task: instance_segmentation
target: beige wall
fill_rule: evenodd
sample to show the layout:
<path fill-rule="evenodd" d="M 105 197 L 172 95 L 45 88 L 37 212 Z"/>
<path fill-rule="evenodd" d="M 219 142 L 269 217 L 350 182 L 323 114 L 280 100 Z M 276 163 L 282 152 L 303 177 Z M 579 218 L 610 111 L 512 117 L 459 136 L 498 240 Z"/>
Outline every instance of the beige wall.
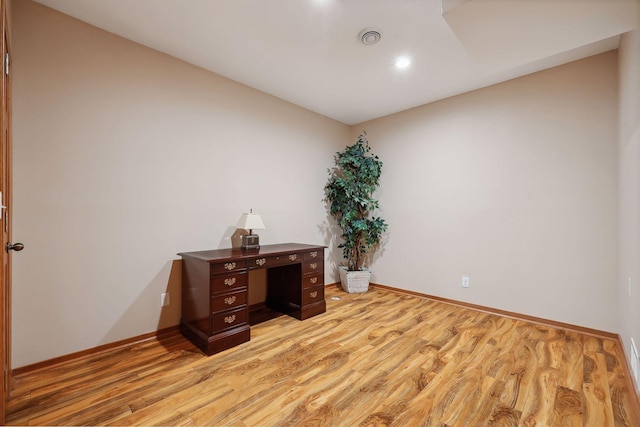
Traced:
<path fill-rule="evenodd" d="M 238 214 L 251 207 L 261 213 L 269 229 L 260 232 L 262 243 L 290 241 L 332 244 L 322 192 L 334 154 L 365 128 L 375 152 L 385 161 L 380 198 L 383 215 L 391 224 L 385 246 L 372 265 L 374 282 L 614 332 L 619 329 L 618 306 L 627 304 L 620 282 L 636 264 L 639 242 L 623 243 L 618 269 L 617 140 L 618 136 L 617 55 L 612 52 L 362 124 L 351 128 L 94 28 L 29 1 L 14 3 L 14 236 L 28 247 L 14 257 L 13 368 L 174 325 L 179 319 L 179 271 L 176 252 L 228 246 Z M 621 82 L 638 91 L 637 33 L 622 50 Z M 637 202 L 637 157 L 620 174 L 622 184 Z M 635 117 L 630 129 L 637 147 L 637 98 L 623 98 L 621 114 Z M 626 338 L 639 323 L 627 306 L 621 325 Z M 626 209 L 623 203 L 619 218 L 637 228 L 638 208 Z M 172 305 L 163 311 L 159 306 L 160 292 L 171 291 Z M 333 261 L 327 265 L 327 282 L 337 280 Z M 462 274 L 472 278 L 469 290 L 459 286 Z M 254 163 L 254 172 L 241 167 L 247 161 Z"/>
<path fill-rule="evenodd" d="M 619 186 L 620 206 L 619 229 L 620 243 L 619 312 L 620 322 L 619 331 L 624 343 L 627 356 L 631 358 L 631 337 L 635 339 L 636 347 L 640 347 L 640 149 L 640 29 L 623 35 L 619 51 L 620 63 L 620 133 L 619 156 Z M 629 289 L 629 280 L 631 280 L 631 289 Z M 639 391 L 640 384 L 636 384 Z"/>
<path fill-rule="evenodd" d="M 374 151 L 385 162 L 379 196 L 382 216 L 389 220 L 389 231 L 382 254 L 373 265 L 373 282 L 607 331 L 617 330 L 617 117 L 617 52 L 611 52 L 355 126 L 351 137 L 365 128 Z M 470 289 L 461 288 L 461 276 L 470 276 Z"/>
<path fill-rule="evenodd" d="M 323 188 L 334 152 L 349 142 L 349 127 L 110 34 L 29 1 L 21 0 L 13 4 L 14 126 L 14 236 L 27 247 L 14 257 L 13 298 L 13 368 L 178 324 L 179 318 L 179 268 L 172 267 L 177 252 L 232 246 L 229 238 L 241 213 L 251 208 L 260 213 L 268 228 L 260 232 L 262 243 L 300 242 L 322 244 L 327 243 Z M 173 303 L 163 311 L 160 307 L 160 293 L 169 290 Z"/>

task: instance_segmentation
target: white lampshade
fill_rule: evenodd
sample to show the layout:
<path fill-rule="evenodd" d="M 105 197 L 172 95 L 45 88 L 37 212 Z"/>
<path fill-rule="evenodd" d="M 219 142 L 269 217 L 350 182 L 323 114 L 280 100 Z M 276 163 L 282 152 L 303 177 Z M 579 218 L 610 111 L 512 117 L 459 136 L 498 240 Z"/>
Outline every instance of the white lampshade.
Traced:
<path fill-rule="evenodd" d="M 236 223 L 236 228 L 241 229 L 249 230 L 256 229 L 264 229 L 266 228 L 259 214 L 251 212 L 249 213 L 243 213 L 240 218 L 237 224 Z"/>

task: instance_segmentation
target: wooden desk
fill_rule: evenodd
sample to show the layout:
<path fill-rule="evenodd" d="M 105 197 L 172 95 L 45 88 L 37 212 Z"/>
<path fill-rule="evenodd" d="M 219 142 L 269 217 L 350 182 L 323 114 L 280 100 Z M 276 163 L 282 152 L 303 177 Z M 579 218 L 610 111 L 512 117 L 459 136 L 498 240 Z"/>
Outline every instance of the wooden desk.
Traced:
<path fill-rule="evenodd" d="M 248 304 L 248 272 L 255 269 L 267 269 L 267 293 L 265 303 L 267 307 L 303 320 L 326 311 L 326 303 L 324 297 L 324 246 L 297 244 L 264 245 L 257 250 L 225 249 L 179 253 L 182 258 L 182 314 L 180 326 L 181 333 L 208 355 L 216 353 L 250 340 L 250 308 Z"/>

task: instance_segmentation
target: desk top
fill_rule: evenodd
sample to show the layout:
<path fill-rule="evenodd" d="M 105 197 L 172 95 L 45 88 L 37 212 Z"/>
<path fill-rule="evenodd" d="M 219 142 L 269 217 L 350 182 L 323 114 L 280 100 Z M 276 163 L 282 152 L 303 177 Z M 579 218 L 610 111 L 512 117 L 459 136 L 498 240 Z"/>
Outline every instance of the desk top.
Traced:
<path fill-rule="evenodd" d="M 179 256 L 197 259 L 211 263 L 214 262 L 220 262 L 228 260 L 235 260 L 250 259 L 273 255 L 283 254 L 302 251 L 307 251 L 317 249 L 323 249 L 327 246 L 292 243 L 283 244 L 261 245 L 259 249 L 243 250 L 239 248 L 228 248 L 213 250 L 177 253 Z"/>

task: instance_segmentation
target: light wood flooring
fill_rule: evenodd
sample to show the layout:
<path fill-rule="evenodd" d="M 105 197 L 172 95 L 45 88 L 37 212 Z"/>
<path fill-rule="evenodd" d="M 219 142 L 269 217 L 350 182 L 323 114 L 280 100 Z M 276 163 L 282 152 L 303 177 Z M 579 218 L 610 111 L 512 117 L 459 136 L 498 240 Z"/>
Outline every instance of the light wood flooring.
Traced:
<path fill-rule="evenodd" d="M 377 288 L 365 294 L 347 294 L 333 287 L 327 289 L 327 313 L 301 322 L 286 315 L 252 327 L 252 341 L 208 358 L 177 333 L 159 341 L 152 340 L 17 376 L 9 404 L 8 423 L 15 425 L 142 425 L 229 426 L 422 426 L 640 426 L 631 390 L 614 340 L 548 327 Z M 330 299 L 340 295 L 340 302 Z"/>

